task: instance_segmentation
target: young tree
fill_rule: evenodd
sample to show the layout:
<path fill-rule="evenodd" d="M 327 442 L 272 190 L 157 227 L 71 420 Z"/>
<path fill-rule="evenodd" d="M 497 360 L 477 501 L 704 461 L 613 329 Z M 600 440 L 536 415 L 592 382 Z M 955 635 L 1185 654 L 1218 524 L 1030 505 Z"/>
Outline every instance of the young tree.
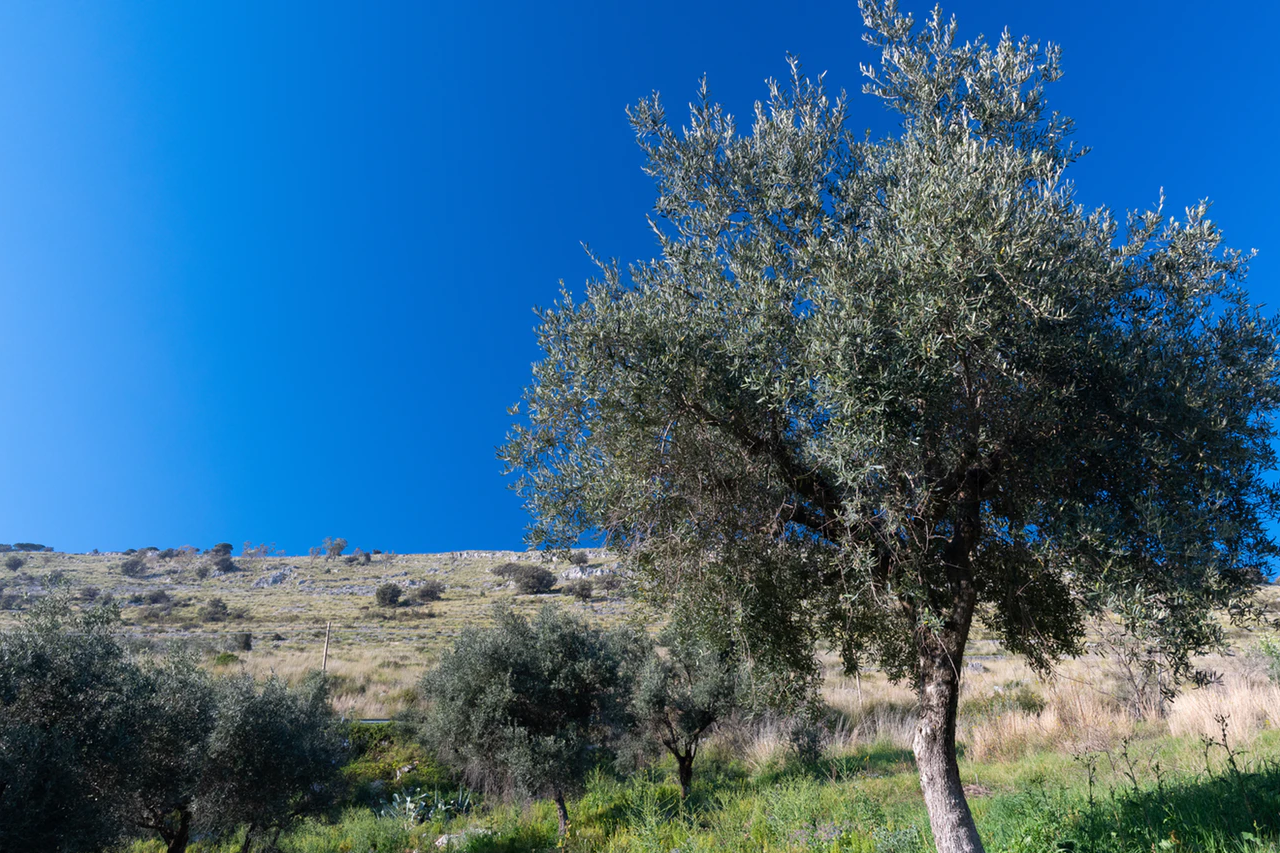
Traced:
<path fill-rule="evenodd" d="M 739 707 L 742 694 L 740 678 L 741 663 L 736 655 L 715 649 L 687 630 L 679 630 L 673 626 L 664 630 L 657 642 L 666 649 L 666 655 L 651 654 L 638 671 L 632 707 L 634 715 L 647 734 L 663 746 L 676 759 L 682 798 L 689 797 L 693 765 L 700 743 L 712 728 Z"/>
<path fill-rule="evenodd" d="M 557 807 L 561 835 L 569 824 L 565 795 L 579 785 L 588 771 L 600 761 L 600 749 L 624 719 L 634 645 L 630 633 L 601 631 L 549 605 L 540 610 L 532 623 L 509 610 L 497 610 L 495 626 L 484 630 L 467 628 L 437 666 L 426 675 L 421 686 L 429 704 L 423 735 L 441 750 L 442 757 L 458 766 L 498 778 L 525 793 L 550 795 Z"/>
<path fill-rule="evenodd" d="M 1262 475 L 1275 464 L 1271 418 L 1278 400 L 1276 325 L 1251 306 L 1242 287 L 1248 257 L 1225 248 L 1202 203 L 1177 222 L 1159 209 L 1131 216 L 1123 231 L 1107 210 L 1084 213 L 1065 174 L 1081 152 L 1068 143 L 1071 121 L 1046 109 L 1045 87 L 1059 76 L 1058 52 L 1004 36 L 997 45 L 955 43 L 955 24 L 935 13 L 921 32 L 893 6 L 863 0 L 869 42 L 882 50 L 865 89 L 902 114 L 901 134 L 878 143 L 846 131 L 847 103 L 793 67 L 789 85 L 772 82 L 746 136 L 703 89 L 684 132 L 673 131 L 656 96 L 629 111 L 658 193 L 654 226 L 662 258 L 621 270 L 607 263 L 579 303 L 568 294 L 540 315 L 543 358 L 525 395 L 526 417 L 502 452 L 534 517 L 532 544 L 566 549 L 585 531 L 603 531 L 658 593 L 691 599 L 707 618 L 732 620 L 761 662 L 812 671 L 814 643 L 833 642 L 852 671 L 870 661 L 919 687 L 920 719 L 914 746 L 936 843 L 942 852 L 982 850 L 963 792 L 955 758 L 955 720 L 965 646 L 975 617 L 1039 668 L 1079 650 L 1085 617 L 1109 607 L 1160 636 L 1171 677 L 1193 675 L 1192 656 L 1222 641 L 1215 607 L 1240 615 L 1275 548 L 1264 527 L 1278 499 Z"/>
<path fill-rule="evenodd" d="M 337 538 L 327 537 L 321 542 L 327 559 L 332 559 L 340 556 L 347 547 L 348 543 L 344 538 Z"/>

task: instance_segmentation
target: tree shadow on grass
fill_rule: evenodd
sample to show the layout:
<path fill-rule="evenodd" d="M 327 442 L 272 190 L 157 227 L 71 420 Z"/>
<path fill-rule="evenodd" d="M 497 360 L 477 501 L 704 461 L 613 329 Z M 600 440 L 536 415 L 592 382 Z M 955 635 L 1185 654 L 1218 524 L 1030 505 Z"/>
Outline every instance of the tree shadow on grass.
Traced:
<path fill-rule="evenodd" d="M 1090 850 L 1089 843 L 1099 850 L 1160 848 L 1162 840 L 1199 849 L 1210 849 L 1212 845 L 1226 845 L 1280 839 L 1280 765 L 1270 764 L 1248 771 L 1227 770 L 1211 776 L 1204 775 L 1171 781 L 1157 781 L 1155 788 L 1095 794 L 1093 806 L 1085 810 L 1080 821 L 1085 850 Z M 1108 848 L 1099 844 L 1106 839 Z"/>
<path fill-rule="evenodd" d="M 826 778 L 846 778 L 860 775 L 867 776 L 885 776 L 908 772 L 915 773 L 915 759 L 911 750 L 886 743 L 882 743 L 858 750 L 848 755 L 822 761 L 813 766 L 813 770 Z"/>

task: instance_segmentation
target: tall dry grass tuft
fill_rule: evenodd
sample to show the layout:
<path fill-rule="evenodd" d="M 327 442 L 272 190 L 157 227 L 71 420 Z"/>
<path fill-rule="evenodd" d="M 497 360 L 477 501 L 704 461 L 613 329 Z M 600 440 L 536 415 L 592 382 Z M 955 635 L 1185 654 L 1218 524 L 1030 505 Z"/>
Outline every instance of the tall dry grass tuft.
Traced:
<path fill-rule="evenodd" d="M 966 745 L 966 756 L 979 761 L 999 761 L 1015 759 L 1031 751 L 1046 748 L 1064 749 L 1068 751 L 1097 751 L 1107 748 L 1134 731 L 1134 720 L 1116 701 L 1099 691 L 1078 683 L 1058 681 L 1045 692 L 1040 711 L 1016 708 L 967 720 L 958 737 Z"/>
<path fill-rule="evenodd" d="M 1167 719 L 1170 732 L 1175 735 L 1202 735 L 1213 737 L 1221 735 L 1221 727 L 1217 718 L 1224 715 L 1229 723 L 1229 737 L 1234 738 L 1247 738 L 1260 730 L 1280 724 L 1280 687 L 1273 683 L 1256 679 L 1240 672 L 1224 676 L 1222 683 L 1184 692 L 1174 700 Z"/>

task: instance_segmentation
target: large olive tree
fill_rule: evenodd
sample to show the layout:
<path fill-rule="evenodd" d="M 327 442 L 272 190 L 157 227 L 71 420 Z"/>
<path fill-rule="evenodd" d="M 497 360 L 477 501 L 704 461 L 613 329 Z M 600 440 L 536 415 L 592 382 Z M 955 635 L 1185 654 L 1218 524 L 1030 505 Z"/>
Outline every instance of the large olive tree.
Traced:
<path fill-rule="evenodd" d="M 1160 637 L 1166 667 L 1193 676 L 1191 657 L 1222 639 L 1214 609 L 1240 610 L 1275 549 L 1264 528 L 1277 503 L 1263 476 L 1273 465 L 1271 414 L 1278 400 L 1276 326 L 1249 304 L 1241 285 L 1248 257 L 1226 249 L 1201 204 L 1177 221 L 1159 210 L 1133 215 L 1120 227 L 1106 209 L 1085 212 L 1065 174 L 1077 157 L 1070 120 L 1046 110 L 1045 85 L 1059 76 L 1058 52 L 1021 40 L 956 44 L 955 25 L 936 12 L 921 30 L 893 6 L 863 4 L 868 41 L 882 51 L 864 89 L 901 113 L 901 133 L 878 143 L 847 131 L 848 103 L 793 67 L 789 84 L 772 83 L 746 134 L 703 90 L 683 131 L 671 128 L 656 95 L 629 111 L 658 193 L 653 228 L 662 256 L 624 271 L 608 263 L 579 302 L 567 295 L 540 315 L 541 359 L 525 396 L 526 417 L 502 452 L 534 517 L 533 542 L 564 548 L 585 530 L 603 531 L 658 593 L 693 601 L 710 617 L 734 619 L 753 658 L 796 668 L 812 667 L 814 643 L 834 643 L 851 669 L 870 661 L 919 686 L 920 719 L 914 747 L 936 842 L 943 851 L 982 850 L 955 764 L 955 719 L 965 645 L 975 617 L 1040 668 L 1079 649 L 1085 617 L 1108 607 Z"/>

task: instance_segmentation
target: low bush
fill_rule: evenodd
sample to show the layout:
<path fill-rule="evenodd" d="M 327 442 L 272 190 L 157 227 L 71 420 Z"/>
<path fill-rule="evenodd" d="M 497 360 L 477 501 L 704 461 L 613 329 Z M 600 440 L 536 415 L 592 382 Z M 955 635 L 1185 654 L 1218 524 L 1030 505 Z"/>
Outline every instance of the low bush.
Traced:
<path fill-rule="evenodd" d="M 20 569 L 25 565 L 25 561 L 23 557 L 15 555 L 11 555 L 5 559 L 5 567 L 11 571 L 16 571 Z"/>
<path fill-rule="evenodd" d="M 594 594 L 594 587 L 592 581 L 587 579 L 579 579 L 567 583 L 564 587 L 564 592 L 581 601 L 587 601 L 591 600 Z"/>
<path fill-rule="evenodd" d="M 556 576 L 550 571 L 540 566 L 530 565 L 521 565 L 518 571 L 513 572 L 510 577 L 519 592 L 526 595 L 543 594 L 551 592 L 556 582 Z"/>
<path fill-rule="evenodd" d="M 436 601 L 441 600 L 446 589 L 445 584 L 441 581 L 434 579 L 429 579 L 422 582 L 414 593 L 417 600 L 424 602 Z"/>
<path fill-rule="evenodd" d="M 526 568 L 526 564 L 518 562 L 508 562 L 499 565 L 491 569 L 491 573 L 499 577 L 509 580 L 517 573 Z"/>
<path fill-rule="evenodd" d="M 220 598 L 215 597 L 206 602 L 198 611 L 198 616 L 202 621 L 209 622 L 215 622 L 226 621 L 230 614 L 229 609 L 225 602 Z"/>
<path fill-rule="evenodd" d="M 383 607 L 394 607 L 399 604 L 403 591 L 399 586 L 393 583 L 388 583 L 378 586 L 375 592 L 375 599 L 378 606 Z"/>
<path fill-rule="evenodd" d="M 579 566 L 587 566 L 590 562 L 590 557 L 586 552 L 580 551 L 571 553 L 569 560 L 572 565 Z"/>
<path fill-rule="evenodd" d="M 126 557 L 119 565 L 119 569 L 124 576 L 131 578 L 139 578 L 146 574 L 147 564 L 145 558 L 141 553 L 135 553 Z"/>

